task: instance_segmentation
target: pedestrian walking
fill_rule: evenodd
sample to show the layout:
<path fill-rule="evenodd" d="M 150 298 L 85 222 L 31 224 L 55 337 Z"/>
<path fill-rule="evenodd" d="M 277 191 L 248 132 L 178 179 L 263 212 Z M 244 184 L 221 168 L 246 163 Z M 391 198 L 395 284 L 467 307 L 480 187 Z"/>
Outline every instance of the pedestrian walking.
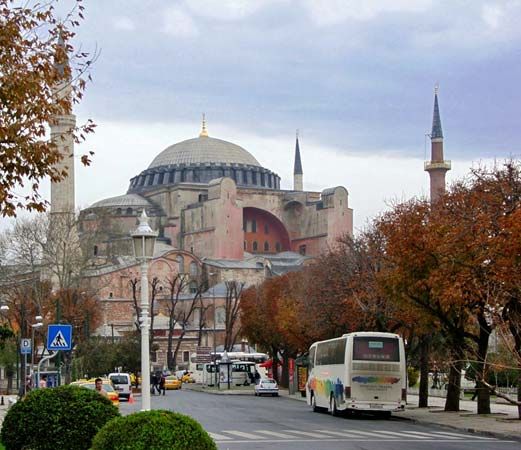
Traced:
<path fill-rule="evenodd" d="M 42 375 L 39 382 L 39 388 L 47 388 L 47 377 L 46 375 Z"/>
<path fill-rule="evenodd" d="M 157 381 L 156 374 L 154 373 L 152 373 L 150 377 L 150 391 L 152 395 L 154 395 L 156 391 Z"/>
<path fill-rule="evenodd" d="M 475 389 L 472 397 L 471 400 L 474 401 L 478 395 L 478 383 L 475 384 Z"/>
<path fill-rule="evenodd" d="M 155 386 L 154 386 L 159 396 L 161 393 L 160 384 L 161 380 L 161 376 L 162 376 L 161 372 L 157 371 L 155 375 Z"/>
<path fill-rule="evenodd" d="M 25 386 L 26 393 L 29 393 L 32 389 L 32 379 L 31 375 L 29 375 L 26 377 Z"/>
<path fill-rule="evenodd" d="M 164 374 L 161 374 L 159 385 L 159 388 L 162 393 L 163 396 L 166 395 L 166 389 L 165 385 L 166 381 L 166 378 Z"/>

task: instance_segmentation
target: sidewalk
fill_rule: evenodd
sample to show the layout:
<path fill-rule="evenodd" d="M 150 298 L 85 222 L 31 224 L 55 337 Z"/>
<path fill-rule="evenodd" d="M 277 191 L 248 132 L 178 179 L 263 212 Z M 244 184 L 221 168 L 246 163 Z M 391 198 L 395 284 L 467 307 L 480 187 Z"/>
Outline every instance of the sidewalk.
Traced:
<path fill-rule="evenodd" d="M 491 415 L 477 415 L 477 402 L 468 400 L 460 400 L 460 412 L 443 412 L 445 398 L 437 397 L 429 397 L 429 408 L 418 408 L 418 396 L 409 394 L 407 407 L 405 412 L 395 415 L 398 417 L 424 424 L 428 423 L 479 434 L 501 438 L 521 440 L 521 420 L 518 419 L 518 413 L 517 406 L 504 403 L 499 403 L 491 402 Z"/>
<path fill-rule="evenodd" d="M 407 394 L 408 403 L 405 411 L 393 414 L 393 418 L 412 421 L 423 424 L 433 424 L 457 430 L 505 439 L 521 440 L 521 420 L 517 420 L 517 407 L 509 404 L 491 402 L 491 415 L 476 415 L 477 406 L 475 401 L 465 400 L 460 400 L 460 412 L 443 412 L 445 398 L 437 397 L 429 397 L 429 408 L 418 408 L 418 395 Z M 297 400 L 303 401 L 307 400 L 299 394 L 289 395 L 287 390 L 279 390 L 280 395 Z"/>

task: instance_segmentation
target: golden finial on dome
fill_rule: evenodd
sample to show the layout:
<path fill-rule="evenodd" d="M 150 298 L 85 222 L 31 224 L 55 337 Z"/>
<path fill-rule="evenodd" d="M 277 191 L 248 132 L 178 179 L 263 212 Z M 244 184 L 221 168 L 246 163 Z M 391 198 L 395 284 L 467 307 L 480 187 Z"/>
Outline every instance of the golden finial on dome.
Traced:
<path fill-rule="evenodd" d="M 199 137 L 208 137 L 208 133 L 206 127 L 205 113 L 203 113 L 202 116 L 202 129 L 200 133 Z"/>

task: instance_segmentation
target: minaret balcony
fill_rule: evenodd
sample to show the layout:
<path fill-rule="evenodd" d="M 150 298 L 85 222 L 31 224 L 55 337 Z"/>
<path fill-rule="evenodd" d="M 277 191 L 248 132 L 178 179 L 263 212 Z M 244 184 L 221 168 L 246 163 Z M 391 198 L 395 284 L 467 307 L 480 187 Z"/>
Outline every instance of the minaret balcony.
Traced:
<path fill-rule="evenodd" d="M 438 170 L 442 169 L 443 170 L 451 170 L 451 161 L 449 160 L 444 160 L 442 161 L 425 161 L 424 164 L 424 169 L 425 171 Z"/>

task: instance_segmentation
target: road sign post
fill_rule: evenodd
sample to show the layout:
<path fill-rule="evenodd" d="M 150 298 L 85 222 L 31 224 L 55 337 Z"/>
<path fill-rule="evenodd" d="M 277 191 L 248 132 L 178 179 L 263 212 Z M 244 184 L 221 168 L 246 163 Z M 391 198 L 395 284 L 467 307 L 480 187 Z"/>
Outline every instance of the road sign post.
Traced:
<path fill-rule="evenodd" d="M 20 353 L 25 356 L 24 357 L 23 381 L 23 387 L 24 388 L 20 387 L 22 391 L 24 396 L 26 395 L 27 391 L 27 355 L 32 353 L 31 352 L 31 339 L 26 338 L 22 338 L 20 342 Z"/>
<path fill-rule="evenodd" d="M 47 341 L 47 350 L 51 351 L 68 350 L 72 350 L 72 326 L 65 324 L 52 324 L 48 326 Z"/>

